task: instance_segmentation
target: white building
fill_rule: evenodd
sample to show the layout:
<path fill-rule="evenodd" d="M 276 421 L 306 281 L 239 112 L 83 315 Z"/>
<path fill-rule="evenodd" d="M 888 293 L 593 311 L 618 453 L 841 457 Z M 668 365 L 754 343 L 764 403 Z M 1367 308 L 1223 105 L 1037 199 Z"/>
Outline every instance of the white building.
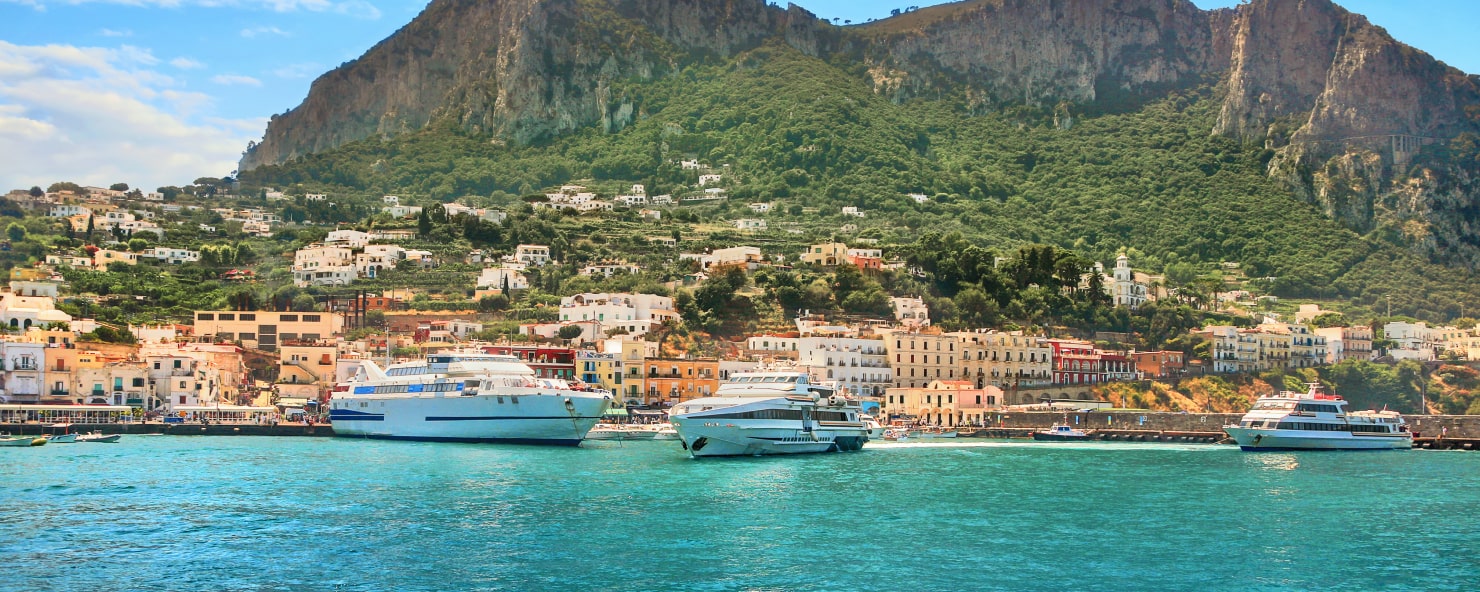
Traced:
<path fill-rule="evenodd" d="M 476 282 L 476 288 L 482 290 L 486 289 L 506 291 L 511 290 L 521 290 L 528 289 L 529 285 L 528 281 L 522 272 L 522 266 L 504 266 L 502 267 L 492 267 L 484 268 Z"/>
<path fill-rule="evenodd" d="M 897 321 L 904 325 L 919 326 L 926 326 L 930 324 L 928 305 L 919 297 L 891 297 L 890 301 Z"/>
<path fill-rule="evenodd" d="M 388 213 L 393 217 L 402 218 L 410 217 L 419 215 L 422 210 L 422 206 L 402 205 L 390 205 L 382 208 L 382 211 Z"/>
<path fill-rule="evenodd" d="M 594 294 L 580 294 L 562 299 L 560 310 L 560 321 L 565 322 L 597 321 L 600 331 L 604 333 L 621 329 L 634 336 L 644 334 L 665 319 L 677 317 L 672 298 L 648 294 L 637 294 L 617 293 L 611 294 L 598 293 Z"/>
<path fill-rule="evenodd" d="M 634 274 L 640 272 L 640 268 L 635 265 L 620 263 L 606 263 L 602 264 L 595 264 L 584 267 L 579 271 L 579 275 L 610 277 L 615 274 L 620 273 L 627 273 Z"/>
<path fill-rule="evenodd" d="M 1116 264 L 1111 281 L 1105 284 L 1110 293 L 1116 306 L 1124 306 L 1133 310 L 1138 308 L 1147 301 L 1147 286 L 1136 281 L 1130 265 L 1128 256 L 1121 254 L 1116 258 Z"/>
<path fill-rule="evenodd" d="M 759 213 L 769 213 L 773 208 L 772 203 L 761 202 L 759 203 L 753 203 L 749 204 L 749 208 L 754 212 Z"/>
<path fill-rule="evenodd" d="M 522 244 L 517 246 L 514 255 L 514 260 L 525 265 L 542 266 L 551 262 L 551 253 L 550 246 Z"/>
<path fill-rule="evenodd" d="M 913 193 L 906 195 L 911 199 L 918 203 L 925 203 L 929 201 L 929 198 L 924 194 L 916 193 Z"/>
<path fill-rule="evenodd" d="M 703 187 L 712 184 L 717 184 L 721 182 L 724 176 L 717 174 L 706 174 L 704 175 L 700 175 L 698 179 L 698 186 Z"/>
<path fill-rule="evenodd" d="M 297 250 L 292 270 L 295 286 L 306 287 L 310 285 L 346 285 L 354 281 L 358 277 L 353 250 L 345 247 L 316 244 Z"/>
<path fill-rule="evenodd" d="M 12 293 L 0 294 L 0 325 L 7 329 L 23 331 L 32 327 L 40 327 L 53 323 L 71 323 L 72 317 L 66 313 L 56 309 L 53 298 L 42 296 L 22 296 Z"/>
<path fill-rule="evenodd" d="M 187 249 L 164 247 L 153 247 L 142 251 L 141 256 L 157 259 L 168 263 L 177 265 L 189 262 L 195 262 L 200 260 L 200 252 Z"/>
<path fill-rule="evenodd" d="M 51 217 L 68 217 L 80 215 L 92 215 L 92 210 L 84 206 L 72 204 L 58 204 L 51 207 L 48 215 Z"/>
<path fill-rule="evenodd" d="M 751 232 L 767 230 L 767 224 L 766 220 L 760 219 L 738 219 L 733 222 L 737 229 Z"/>
<path fill-rule="evenodd" d="M 399 262 L 407 257 L 407 250 L 398 245 L 388 244 L 363 245 L 363 251 L 354 255 L 354 264 L 357 274 L 362 277 L 371 278 L 379 277 L 381 272 L 390 269 L 394 269 Z"/>
<path fill-rule="evenodd" d="M 709 269 L 713 267 L 721 267 L 735 265 L 743 265 L 750 267 L 762 261 L 762 250 L 758 247 L 738 246 L 722 249 L 717 249 L 707 254 L 685 253 L 680 255 L 680 260 L 686 260 L 690 259 L 699 261 L 701 269 Z"/>
<path fill-rule="evenodd" d="M 352 249 L 361 249 L 366 247 L 369 243 L 371 239 L 369 233 L 348 229 L 330 231 L 326 236 L 323 242 L 327 245 L 346 247 Z"/>
<path fill-rule="evenodd" d="M 846 216 L 853 216 L 862 218 L 866 215 L 857 206 L 845 206 L 841 208 L 841 213 Z"/>

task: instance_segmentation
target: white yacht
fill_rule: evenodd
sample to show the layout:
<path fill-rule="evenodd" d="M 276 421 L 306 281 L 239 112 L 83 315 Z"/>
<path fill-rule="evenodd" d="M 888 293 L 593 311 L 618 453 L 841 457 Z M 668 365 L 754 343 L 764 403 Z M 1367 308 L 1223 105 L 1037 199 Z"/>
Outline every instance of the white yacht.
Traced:
<path fill-rule="evenodd" d="M 1322 392 L 1319 383 L 1310 383 L 1308 392 L 1282 391 L 1275 395 L 1260 397 L 1252 409 L 1235 425 L 1225 426 L 1224 430 L 1246 451 L 1263 450 L 1340 449 L 1409 449 L 1412 445 L 1412 433 L 1399 413 L 1392 411 L 1347 411 L 1348 402 L 1338 396 Z"/>
<path fill-rule="evenodd" d="M 531 368 L 514 356 L 479 353 L 435 354 L 422 361 L 391 365 L 383 370 L 373 362 L 362 360 L 354 380 L 337 386 L 329 404 L 330 418 L 337 436 L 391 439 L 471 442 L 497 442 L 577 446 L 607 410 L 613 400 L 609 391 L 591 390 L 556 379 L 537 378 Z"/>
<path fill-rule="evenodd" d="M 868 432 L 868 436 L 870 440 L 883 440 L 887 429 L 875 418 L 871 415 L 863 414 L 860 418 Z"/>
<path fill-rule="evenodd" d="M 806 372 L 754 372 L 734 374 L 728 382 L 721 384 L 714 396 L 686 401 L 675 406 L 669 412 L 670 421 L 680 437 L 680 444 L 695 457 L 788 454 L 859 450 L 868 439 L 868 430 L 860 417 L 862 413 L 858 403 L 834 392 L 833 387 L 812 383 Z"/>

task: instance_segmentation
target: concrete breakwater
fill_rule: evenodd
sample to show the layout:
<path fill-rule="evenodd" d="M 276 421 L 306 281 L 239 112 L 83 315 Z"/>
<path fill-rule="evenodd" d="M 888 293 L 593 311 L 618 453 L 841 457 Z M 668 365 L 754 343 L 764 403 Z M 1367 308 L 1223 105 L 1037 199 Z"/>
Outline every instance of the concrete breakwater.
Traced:
<path fill-rule="evenodd" d="M 1122 430 L 1159 432 L 1222 433 L 1222 426 L 1237 422 L 1243 414 L 1209 414 L 1179 413 L 1121 410 L 1095 410 L 1091 411 L 1055 412 L 1038 411 L 1018 412 L 1004 412 L 987 415 L 988 424 L 983 429 L 1023 428 L 1035 429 L 1048 427 L 1061 422 L 1085 430 L 1091 429 L 1113 431 Z M 1480 438 L 1480 415 L 1406 415 L 1406 419 L 1412 431 L 1419 437 Z M 964 433 L 972 428 L 962 427 Z"/>
<path fill-rule="evenodd" d="M 198 423 L 180 424 L 146 423 L 101 423 L 97 424 L 71 424 L 67 431 L 78 433 L 98 431 L 108 434 L 129 434 L 140 435 L 151 434 L 229 436 L 235 435 L 250 436 L 292 436 L 331 437 L 335 433 L 330 425 L 281 424 L 275 425 L 243 424 L 202 424 Z M 60 433 L 61 429 L 42 424 L 0 424 L 0 431 L 16 435 L 36 435 Z"/>

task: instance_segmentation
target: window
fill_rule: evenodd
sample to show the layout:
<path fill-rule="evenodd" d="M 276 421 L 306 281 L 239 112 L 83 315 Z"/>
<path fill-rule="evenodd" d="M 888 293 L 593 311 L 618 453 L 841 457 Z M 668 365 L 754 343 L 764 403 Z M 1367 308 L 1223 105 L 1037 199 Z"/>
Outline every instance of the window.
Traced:
<path fill-rule="evenodd" d="M 181 368 L 182 366 L 182 360 L 173 360 L 173 367 L 177 369 Z"/>
<path fill-rule="evenodd" d="M 321 315 L 302 315 L 302 322 L 320 322 L 321 318 Z"/>
<path fill-rule="evenodd" d="M 219 315 L 219 320 L 226 321 L 230 321 L 235 320 L 235 313 L 223 313 Z"/>
<path fill-rule="evenodd" d="M 145 384 L 144 378 L 132 378 L 132 387 L 143 387 Z"/>
<path fill-rule="evenodd" d="M 253 313 L 244 313 L 240 315 L 240 320 L 245 321 L 255 321 L 257 316 Z"/>
<path fill-rule="evenodd" d="M 299 315 L 293 314 L 284 314 L 279 317 L 279 322 L 298 322 L 299 318 Z"/>
<path fill-rule="evenodd" d="M 214 320 L 215 316 L 214 313 L 198 313 L 198 320 Z"/>

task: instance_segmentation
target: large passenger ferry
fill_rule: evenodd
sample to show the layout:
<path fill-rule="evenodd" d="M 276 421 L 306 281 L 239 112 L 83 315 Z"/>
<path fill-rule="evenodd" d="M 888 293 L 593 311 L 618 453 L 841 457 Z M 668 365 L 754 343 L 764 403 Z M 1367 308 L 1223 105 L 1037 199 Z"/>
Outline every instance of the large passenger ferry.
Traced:
<path fill-rule="evenodd" d="M 1259 397 L 1252 409 L 1235 425 L 1225 426 L 1224 430 L 1246 451 L 1263 450 L 1340 449 L 1407 449 L 1412 447 L 1412 433 L 1399 413 L 1392 411 L 1347 411 L 1348 402 L 1339 396 L 1322 392 L 1319 383 L 1310 383 L 1308 392 L 1282 391 L 1275 395 Z"/>
<path fill-rule="evenodd" d="M 383 370 L 372 361 L 362 361 L 354 379 L 337 387 L 331 399 L 329 413 L 336 435 L 367 438 L 471 442 L 497 442 L 577 446 L 610 406 L 613 397 L 605 390 L 592 390 L 557 379 L 536 378 L 534 370 L 514 356 L 477 353 L 435 354 L 421 361 L 391 365 Z"/>
<path fill-rule="evenodd" d="M 693 457 L 789 454 L 860 450 L 868 439 L 868 429 L 861 418 L 862 412 L 858 403 L 836 393 L 832 386 L 813 383 L 807 372 L 755 372 L 734 374 L 728 382 L 720 385 L 714 396 L 686 401 L 670 409 L 670 421 L 680 437 L 681 443 Z"/>

